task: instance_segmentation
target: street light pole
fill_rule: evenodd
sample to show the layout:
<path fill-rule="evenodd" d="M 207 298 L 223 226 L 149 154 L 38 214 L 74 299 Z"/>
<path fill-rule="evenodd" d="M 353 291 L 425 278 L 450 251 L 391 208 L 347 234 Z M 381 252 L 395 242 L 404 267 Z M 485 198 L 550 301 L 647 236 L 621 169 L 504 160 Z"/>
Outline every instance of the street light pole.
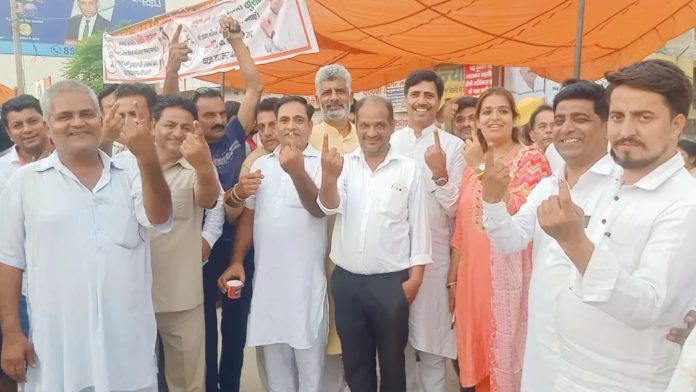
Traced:
<path fill-rule="evenodd" d="M 574 69 L 573 74 L 574 78 L 580 78 L 581 68 L 584 25 L 585 4 L 585 0 L 578 0 L 577 22 L 576 31 L 575 51 L 574 60 Z"/>
<path fill-rule="evenodd" d="M 10 0 L 10 9 L 11 23 L 13 42 L 16 73 L 17 85 L 17 94 L 25 94 L 25 80 L 23 67 L 20 41 L 19 34 L 19 15 L 16 0 Z"/>

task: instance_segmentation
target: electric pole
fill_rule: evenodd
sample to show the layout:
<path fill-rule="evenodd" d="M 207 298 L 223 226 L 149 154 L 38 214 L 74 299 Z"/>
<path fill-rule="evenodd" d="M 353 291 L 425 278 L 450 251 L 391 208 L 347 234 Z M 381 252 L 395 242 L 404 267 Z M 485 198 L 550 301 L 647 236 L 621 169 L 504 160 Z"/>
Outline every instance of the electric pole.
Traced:
<path fill-rule="evenodd" d="M 19 12 L 18 12 L 16 0 L 10 0 L 10 11 L 13 42 L 15 65 L 16 70 L 17 88 L 17 94 L 25 94 L 25 82 L 21 50 L 19 30 Z"/>

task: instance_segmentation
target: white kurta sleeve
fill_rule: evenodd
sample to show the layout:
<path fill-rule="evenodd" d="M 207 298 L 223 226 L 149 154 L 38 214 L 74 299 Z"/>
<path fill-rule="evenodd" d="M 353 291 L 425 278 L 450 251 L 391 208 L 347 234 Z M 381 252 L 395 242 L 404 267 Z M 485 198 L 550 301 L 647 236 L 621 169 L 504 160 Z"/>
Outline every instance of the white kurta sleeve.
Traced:
<path fill-rule="evenodd" d="M 635 249 L 614 243 L 611 237 L 604 236 L 596 245 L 584 275 L 576 274 L 574 285 L 583 302 L 591 304 L 613 317 L 636 329 L 647 328 L 654 323 L 678 296 L 688 295 L 693 298 L 693 281 L 696 276 L 696 264 L 692 261 L 696 250 L 696 242 L 692 238 L 696 225 L 696 205 L 675 204 L 661 214 L 653 224 L 650 236 L 640 254 L 635 254 Z M 637 266 L 633 266 L 637 258 Z"/>
<path fill-rule="evenodd" d="M 131 194 L 134 204 L 135 214 L 139 224 L 145 228 L 156 230 L 163 233 L 168 233 L 171 229 L 173 225 L 173 208 L 167 221 L 161 224 L 152 224 L 148 217 L 144 206 L 143 199 L 142 179 L 138 168 L 136 159 L 134 158 L 127 161 L 130 165 L 128 166 L 131 188 Z"/>
<path fill-rule="evenodd" d="M 210 247 L 212 248 L 220 237 L 222 233 L 225 220 L 224 202 L 223 201 L 224 193 L 221 193 L 215 206 L 211 209 L 206 209 L 205 212 L 203 225 L 201 233 L 202 238 L 206 240 Z"/>
<path fill-rule="evenodd" d="M 25 218 L 22 206 L 22 197 L 19 182 L 20 178 L 13 176 L 7 183 L 4 192 L 0 193 L 0 209 L 1 213 L 0 224 L 0 263 L 24 270 L 26 266 L 25 249 Z"/>
<path fill-rule="evenodd" d="M 461 140 L 457 140 L 452 149 L 446 152 L 447 156 L 447 162 L 448 182 L 443 186 L 437 186 L 435 189 L 435 196 L 438 202 L 445 212 L 448 217 L 453 218 L 456 216 L 456 211 L 459 198 L 460 190 L 465 164 L 464 155 L 460 152 L 463 150 L 464 144 Z"/>
<path fill-rule="evenodd" d="M 416 168 L 409 192 L 408 207 L 408 218 L 410 229 L 410 241 L 411 249 L 410 264 L 411 266 L 432 264 L 431 236 L 431 232 L 426 204 L 426 190 L 423 183 L 424 179 L 420 170 Z"/>

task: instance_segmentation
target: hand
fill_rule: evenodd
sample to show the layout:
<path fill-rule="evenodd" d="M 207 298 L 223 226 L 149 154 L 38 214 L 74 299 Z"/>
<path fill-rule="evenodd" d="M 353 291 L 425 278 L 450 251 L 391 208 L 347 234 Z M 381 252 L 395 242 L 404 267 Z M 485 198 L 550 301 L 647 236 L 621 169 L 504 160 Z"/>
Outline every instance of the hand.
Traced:
<path fill-rule="evenodd" d="M 344 160 L 342 155 L 338 153 L 336 148 L 329 149 L 328 133 L 324 135 L 321 159 L 322 171 L 322 176 L 327 179 L 335 183 L 342 172 Z"/>
<path fill-rule="evenodd" d="M 470 140 L 466 139 L 463 153 L 465 160 L 470 167 L 476 169 L 485 159 L 483 149 L 476 130 L 472 130 L 471 134 L 473 139 Z"/>
<path fill-rule="evenodd" d="M 168 49 L 169 53 L 166 72 L 172 74 L 178 74 L 182 63 L 188 61 L 191 50 L 185 42 L 180 42 L 180 36 L 182 29 L 182 25 L 179 25 L 176 30 L 171 39 Z"/>
<path fill-rule="evenodd" d="M 541 228 L 561 245 L 565 244 L 580 243 L 586 238 L 584 230 L 584 211 L 572 202 L 569 186 L 564 179 L 560 179 L 558 183 L 558 195 L 551 196 L 540 204 L 537 210 L 538 221 Z"/>
<path fill-rule="evenodd" d="M 684 318 L 684 322 L 686 323 L 686 328 L 671 328 L 667 336 L 667 339 L 682 346 L 692 331 L 696 323 L 696 309 L 691 309 Z"/>
<path fill-rule="evenodd" d="M 261 183 L 261 181 L 264 177 L 260 170 L 256 170 L 255 172 L 249 173 L 241 176 L 239 181 L 235 188 L 236 195 L 240 198 L 244 200 L 251 196 L 256 194 Z"/>
<path fill-rule="evenodd" d="M 225 270 L 218 280 L 218 287 L 222 293 L 227 293 L 227 281 L 236 279 L 239 280 L 245 285 L 245 274 L 244 267 L 242 263 L 233 263 Z"/>
<path fill-rule="evenodd" d="M 291 137 L 290 146 L 285 146 L 281 149 L 279 158 L 282 169 L 288 173 L 291 177 L 299 174 L 304 171 L 304 160 L 302 152 L 294 144 L 294 137 Z"/>
<path fill-rule="evenodd" d="M 485 156 L 485 171 L 481 180 L 482 186 L 482 198 L 485 202 L 492 203 L 500 202 L 504 197 L 506 191 L 511 179 L 509 170 L 501 161 L 495 161 L 493 149 L 490 143 Z"/>
<path fill-rule="evenodd" d="M 425 161 L 432 173 L 434 179 L 447 178 L 446 163 L 446 152 L 442 149 L 439 134 L 439 130 L 434 130 L 434 144 L 428 147 L 425 152 Z"/>
<path fill-rule="evenodd" d="M 274 34 L 274 28 L 272 24 L 272 23 L 268 17 L 262 17 L 260 21 L 260 24 L 261 28 L 265 34 L 268 38 L 273 38 Z"/>
<path fill-rule="evenodd" d="M 180 145 L 180 150 L 183 156 L 195 169 L 206 168 L 213 165 L 212 160 L 211 153 L 203 132 L 199 125 L 198 121 L 194 121 L 194 133 L 187 133 L 181 147 Z"/>
<path fill-rule="evenodd" d="M 447 98 L 442 106 L 439 110 L 437 114 L 436 118 L 439 123 L 443 123 L 446 121 L 453 119 L 458 109 L 458 105 L 451 103 L 451 98 Z"/>
<path fill-rule="evenodd" d="M 409 279 L 403 282 L 402 285 L 403 290 L 409 305 L 411 305 L 415 299 L 418 293 L 420 286 L 422 282 L 418 280 L 413 279 Z"/>
<path fill-rule="evenodd" d="M 224 16 L 219 19 L 220 28 L 223 36 L 231 45 L 233 41 L 243 41 L 244 33 L 241 29 L 241 25 L 231 16 Z"/>
<path fill-rule="evenodd" d="M 6 375 L 19 383 L 26 382 L 26 368 L 27 364 L 32 367 L 36 367 L 34 348 L 32 343 L 19 331 L 15 333 L 3 336 L 3 341 L 1 357 L 1 366 Z"/>
<path fill-rule="evenodd" d="M 211 251 L 211 247 L 207 240 L 203 238 L 201 238 L 201 253 L 202 257 L 201 258 L 202 262 L 204 262 L 209 259 Z"/>
<path fill-rule="evenodd" d="M 448 287 L 447 290 L 448 290 L 449 308 L 450 313 L 452 314 L 454 313 L 456 298 L 456 287 Z"/>
<path fill-rule="evenodd" d="M 119 102 L 115 102 L 106 115 L 103 120 L 103 125 L 102 142 L 113 141 L 117 139 L 121 133 L 123 129 L 125 122 L 124 118 L 116 114 L 119 106 Z"/>
<path fill-rule="evenodd" d="M 156 152 L 154 146 L 154 139 L 150 131 L 150 125 L 145 122 L 138 107 L 138 103 L 134 101 L 133 104 L 135 108 L 136 116 L 136 120 L 126 120 L 121 132 L 121 139 L 130 152 L 138 158 L 151 156 L 156 157 Z"/>

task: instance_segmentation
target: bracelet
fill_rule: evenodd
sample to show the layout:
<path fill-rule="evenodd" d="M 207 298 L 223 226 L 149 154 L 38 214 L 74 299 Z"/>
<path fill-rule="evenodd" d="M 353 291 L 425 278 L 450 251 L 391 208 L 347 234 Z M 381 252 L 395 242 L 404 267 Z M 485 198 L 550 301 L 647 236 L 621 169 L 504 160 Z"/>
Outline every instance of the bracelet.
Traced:
<path fill-rule="evenodd" d="M 242 198 L 238 196 L 238 195 L 236 192 L 236 185 L 237 187 L 236 183 L 234 187 L 233 185 L 232 192 L 233 198 L 239 203 L 244 203 L 245 199 Z"/>
<path fill-rule="evenodd" d="M 446 283 L 446 287 L 449 288 L 455 288 L 457 287 L 457 283 L 456 281 L 454 282 L 450 282 Z"/>

